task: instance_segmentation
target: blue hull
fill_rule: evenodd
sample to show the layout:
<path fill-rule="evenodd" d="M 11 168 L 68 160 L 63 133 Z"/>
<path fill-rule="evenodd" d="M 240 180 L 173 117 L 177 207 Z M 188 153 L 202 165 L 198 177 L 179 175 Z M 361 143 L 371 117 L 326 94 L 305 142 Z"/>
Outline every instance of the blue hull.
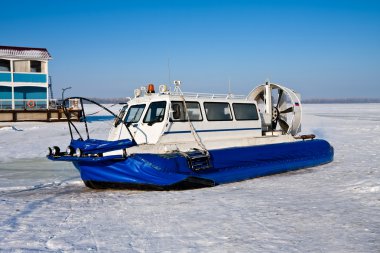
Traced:
<path fill-rule="evenodd" d="M 214 150 L 210 150 L 212 168 L 196 171 L 190 169 L 186 158 L 178 153 L 165 155 L 151 154 L 135 154 L 125 159 L 118 157 L 90 157 L 65 159 L 63 156 L 61 160 L 72 161 L 80 172 L 82 180 L 91 188 L 149 188 L 164 189 L 209 186 L 238 181 L 279 173 L 315 166 L 331 162 L 334 155 L 333 147 L 325 140 L 309 140 L 286 143 L 244 147 L 238 147 Z"/>

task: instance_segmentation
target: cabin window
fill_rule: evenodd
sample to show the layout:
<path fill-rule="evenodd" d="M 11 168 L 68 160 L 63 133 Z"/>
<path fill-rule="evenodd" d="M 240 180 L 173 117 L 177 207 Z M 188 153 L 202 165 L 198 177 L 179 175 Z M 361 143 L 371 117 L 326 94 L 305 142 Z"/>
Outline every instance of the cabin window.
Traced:
<path fill-rule="evenodd" d="M 210 121 L 227 121 L 232 120 L 232 117 L 230 108 L 229 103 L 215 102 L 205 102 L 204 105 L 205 110 L 207 119 Z"/>
<path fill-rule="evenodd" d="M 175 121 L 187 121 L 188 119 L 186 115 L 184 107 L 184 103 L 180 101 L 173 101 L 171 105 L 172 109 L 172 120 Z M 202 121 L 203 119 L 201 112 L 200 106 L 198 102 L 186 102 L 187 112 L 190 119 L 190 121 Z"/>
<path fill-rule="evenodd" d="M 10 62 L 11 61 L 7 60 L 0 59 L 0 71 L 10 72 Z"/>
<path fill-rule="evenodd" d="M 202 121 L 203 119 L 200 107 L 200 104 L 197 102 L 186 102 L 187 112 L 188 110 L 188 115 L 190 119 L 190 121 Z"/>
<path fill-rule="evenodd" d="M 148 110 L 144 118 L 144 121 L 142 122 L 152 124 L 158 122 L 162 122 L 164 118 L 165 113 L 166 101 L 161 101 L 157 102 L 152 102 L 149 106 Z"/>
<path fill-rule="evenodd" d="M 123 116 L 124 118 L 125 112 L 127 110 L 128 106 L 124 106 L 120 111 L 119 115 L 117 115 L 119 116 L 115 118 L 114 122 L 114 126 L 117 127 L 122 121 Z"/>
<path fill-rule="evenodd" d="M 139 105 L 135 105 L 131 106 L 126 116 L 124 121 L 127 123 L 137 123 L 140 119 L 142 115 L 146 105 L 144 104 L 137 104 Z"/>
<path fill-rule="evenodd" d="M 236 121 L 237 120 L 258 120 L 258 116 L 257 109 L 255 104 L 236 103 L 233 103 L 233 108 Z"/>

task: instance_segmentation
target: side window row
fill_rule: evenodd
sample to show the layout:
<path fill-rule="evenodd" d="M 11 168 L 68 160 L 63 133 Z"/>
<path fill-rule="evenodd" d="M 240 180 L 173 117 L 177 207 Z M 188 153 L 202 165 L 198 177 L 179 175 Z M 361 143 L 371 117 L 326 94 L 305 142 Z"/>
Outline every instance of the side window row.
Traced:
<path fill-rule="evenodd" d="M 176 102 L 172 101 L 172 121 L 188 121 L 187 116 L 185 112 L 185 104 L 188 113 L 188 117 L 189 117 L 191 121 L 202 121 L 203 119 L 199 102 L 188 102 L 184 103 L 180 101 Z M 204 102 L 204 106 L 206 117 L 208 121 L 229 121 L 233 120 L 232 116 L 232 112 L 229 103 L 219 102 Z M 257 120 L 259 119 L 256 106 L 255 104 L 239 103 L 234 103 L 232 104 L 234 115 L 236 120 Z"/>
<path fill-rule="evenodd" d="M 18 61 L 13 61 L 13 72 L 31 72 L 42 73 L 46 73 L 46 62 L 37 61 L 31 60 L 16 60 Z M 11 70 L 11 61 L 9 60 L 0 59 L 0 71 L 5 72 L 10 72 Z"/>
<path fill-rule="evenodd" d="M 203 119 L 199 102 L 190 102 L 172 101 L 171 105 L 172 121 L 187 121 L 189 116 L 190 121 L 202 121 Z M 232 112 L 229 103 L 219 102 L 204 102 L 204 106 L 206 117 L 208 121 L 232 121 Z M 234 103 L 232 104 L 234 115 L 236 120 L 258 120 L 259 118 L 255 104 L 239 103 Z M 158 122 L 162 122 L 164 119 L 166 105 L 166 101 L 159 101 L 157 102 L 152 102 L 149 107 L 144 117 L 143 122 L 148 124 Z M 125 117 L 124 121 L 127 123 L 137 123 L 141 118 L 146 106 L 145 104 L 138 104 L 130 107 Z M 120 113 L 119 118 L 123 117 L 126 111 L 127 107 L 124 107 Z M 121 122 L 115 122 L 115 127 Z M 185 112 L 187 109 L 187 115 Z"/>

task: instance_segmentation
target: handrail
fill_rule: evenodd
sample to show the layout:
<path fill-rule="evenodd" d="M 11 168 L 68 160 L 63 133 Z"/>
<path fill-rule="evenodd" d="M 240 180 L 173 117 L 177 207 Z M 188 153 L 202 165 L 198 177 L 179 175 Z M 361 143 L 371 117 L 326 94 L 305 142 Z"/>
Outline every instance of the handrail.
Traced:
<path fill-rule="evenodd" d="M 74 139 L 73 136 L 72 130 L 72 126 L 80 138 L 80 139 L 84 140 L 83 139 L 80 133 L 74 123 L 71 121 L 70 116 L 68 110 L 69 109 L 66 105 L 69 100 L 72 99 L 79 99 L 80 101 L 81 109 L 83 117 L 83 120 L 85 124 L 87 139 L 90 139 L 88 128 L 87 124 L 86 115 L 84 111 L 83 100 L 91 103 L 94 104 L 103 109 L 122 122 L 125 126 L 128 132 L 131 137 L 132 141 L 136 142 L 128 127 L 128 124 L 121 119 L 120 117 L 104 106 L 90 99 L 89 99 L 82 97 L 68 97 L 63 100 L 62 105 L 64 114 L 65 114 L 68 121 L 69 129 L 72 141 Z"/>
<path fill-rule="evenodd" d="M 180 96 L 198 98 L 215 98 L 215 99 L 220 98 L 224 98 L 241 99 L 246 99 L 246 95 L 225 94 L 221 94 L 205 93 L 186 92 L 180 93 L 173 93 L 173 92 L 169 94 L 173 96 Z"/>

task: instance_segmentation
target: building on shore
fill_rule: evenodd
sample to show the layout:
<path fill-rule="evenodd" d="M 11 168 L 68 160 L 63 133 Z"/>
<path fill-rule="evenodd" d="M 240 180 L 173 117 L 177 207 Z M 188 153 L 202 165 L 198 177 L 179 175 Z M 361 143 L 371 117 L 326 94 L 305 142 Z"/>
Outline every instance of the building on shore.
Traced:
<path fill-rule="evenodd" d="M 54 121 L 67 120 L 62 110 L 56 106 L 56 100 L 50 97 L 51 91 L 51 85 L 49 85 L 49 80 L 48 63 L 52 58 L 47 49 L 43 48 L 18 47 L 10 46 L 0 46 L 0 121 Z M 77 107 L 70 110 L 70 117 L 75 120 L 75 118 L 79 120 L 81 112 Z"/>
<path fill-rule="evenodd" d="M 8 46 L 0 46 L 0 109 L 24 110 L 35 109 L 48 109 L 49 104 L 48 61 L 52 58 L 47 49 L 43 48 L 12 47 Z"/>

